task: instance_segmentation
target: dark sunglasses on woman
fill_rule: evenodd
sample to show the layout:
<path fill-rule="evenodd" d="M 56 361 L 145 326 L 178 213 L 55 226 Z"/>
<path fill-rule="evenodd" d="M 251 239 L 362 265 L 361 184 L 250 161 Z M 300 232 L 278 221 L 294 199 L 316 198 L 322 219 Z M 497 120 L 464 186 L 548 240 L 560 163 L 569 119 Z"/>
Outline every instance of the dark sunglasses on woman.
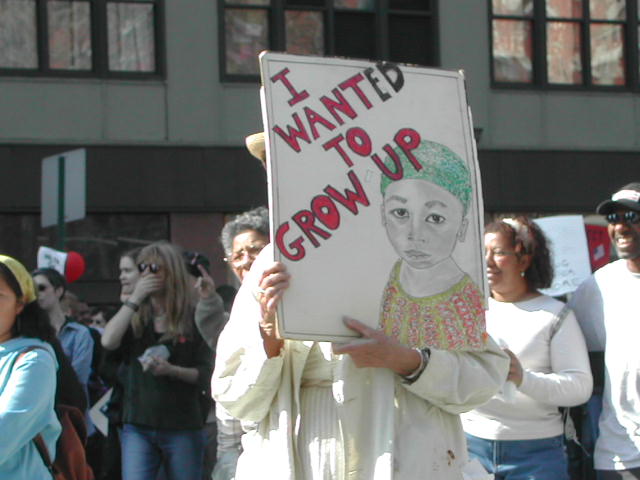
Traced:
<path fill-rule="evenodd" d="M 161 269 L 161 265 L 153 263 L 148 264 L 146 263 L 142 263 L 138 264 L 138 269 L 140 273 L 142 273 L 148 268 L 150 272 L 154 274 L 158 273 Z"/>

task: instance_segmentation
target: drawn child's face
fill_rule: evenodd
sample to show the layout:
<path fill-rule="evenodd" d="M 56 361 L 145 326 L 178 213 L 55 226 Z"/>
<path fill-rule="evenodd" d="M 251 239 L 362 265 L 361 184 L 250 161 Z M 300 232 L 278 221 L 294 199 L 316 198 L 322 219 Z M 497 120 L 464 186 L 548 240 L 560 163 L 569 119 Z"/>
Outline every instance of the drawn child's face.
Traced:
<path fill-rule="evenodd" d="M 416 269 L 427 269 L 449 258 L 458 240 L 463 240 L 467 222 L 464 216 L 464 209 L 459 199 L 443 188 L 426 180 L 416 179 L 408 179 L 395 182 L 387 186 L 382 207 L 382 218 L 388 237 L 396 252 L 407 264 Z"/>

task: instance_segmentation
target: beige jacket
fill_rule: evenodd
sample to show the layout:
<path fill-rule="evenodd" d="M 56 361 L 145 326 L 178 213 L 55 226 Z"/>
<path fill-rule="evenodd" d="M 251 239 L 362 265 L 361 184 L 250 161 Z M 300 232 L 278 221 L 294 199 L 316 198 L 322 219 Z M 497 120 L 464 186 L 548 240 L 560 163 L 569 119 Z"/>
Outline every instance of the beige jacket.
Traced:
<path fill-rule="evenodd" d="M 337 405 L 344 443 L 346 470 L 344 477 L 350 480 L 415 480 L 423 477 L 432 480 L 462 479 L 461 468 L 467 458 L 465 441 L 458 415 L 484 403 L 494 395 L 506 377 L 509 360 L 490 339 L 485 351 L 477 352 L 433 351 L 427 368 L 413 384 L 408 385 L 389 370 L 370 368 L 357 369 L 347 355 L 341 359 L 334 374 L 332 390 Z M 299 394 L 302 372 L 313 342 L 287 341 L 279 357 L 266 359 L 259 330 L 260 308 L 252 293 L 266 256 L 261 254 L 237 295 L 230 320 L 221 335 L 217 349 L 216 367 L 212 379 L 213 397 L 233 415 L 246 422 L 257 422 L 257 426 L 242 437 L 244 451 L 239 460 L 236 480 L 254 479 L 303 480 L 297 472 L 295 439 L 299 424 Z"/>

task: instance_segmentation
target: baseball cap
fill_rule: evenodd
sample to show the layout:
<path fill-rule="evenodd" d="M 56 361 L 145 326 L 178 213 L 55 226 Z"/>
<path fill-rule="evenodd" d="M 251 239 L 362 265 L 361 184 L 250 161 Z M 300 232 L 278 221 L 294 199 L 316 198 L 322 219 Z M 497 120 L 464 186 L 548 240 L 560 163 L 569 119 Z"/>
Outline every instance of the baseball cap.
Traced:
<path fill-rule="evenodd" d="M 635 211 L 640 212 L 640 182 L 634 182 L 626 185 L 612 195 L 610 199 L 604 201 L 599 204 L 596 209 L 596 213 L 605 215 L 620 207 L 629 209 Z"/>

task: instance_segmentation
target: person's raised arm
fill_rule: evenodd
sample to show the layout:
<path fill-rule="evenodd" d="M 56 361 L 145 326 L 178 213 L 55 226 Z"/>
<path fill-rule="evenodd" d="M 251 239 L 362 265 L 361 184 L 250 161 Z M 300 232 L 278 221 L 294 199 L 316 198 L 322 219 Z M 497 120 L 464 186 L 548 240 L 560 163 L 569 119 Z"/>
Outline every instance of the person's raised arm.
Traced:
<path fill-rule="evenodd" d="M 116 314 L 107 323 L 101 338 L 101 342 L 103 347 L 108 350 L 116 350 L 120 345 L 121 341 L 129 326 L 134 315 L 137 311 L 144 300 L 153 292 L 161 288 L 162 284 L 162 280 L 153 275 L 149 275 L 141 277 L 137 282 L 133 292 L 130 296 L 123 304 Z"/>
<path fill-rule="evenodd" d="M 213 353 L 215 351 L 218 338 L 228 319 L 228 315 L 224 310 L 224 305 L 222 299 L 215 290 L 215 284 L 212 278 L 202 265 L 198 265 L 201 275 L 196 282 L 195 287 L 199 299 L 196 307 L 195 316 L 195 321 L 198 331 Z"/>
<path fill-rule="evenodd" d="M 212 392 L 215 400 L 235 417 L 243 420 L 259 422 L 267 415 L 280 387 L 287 346 L 284 340 L 277 338 L 275 323 L 275 315 L 276 305 L 289 283 L 289 276 L 284 265 L 272 261 L 273 251 L 271 247 L 265 247 L 255 261 L 236 296 L 229 321 L 221 334 L 217 347 L 216 364 L 212 380 Z"/>

